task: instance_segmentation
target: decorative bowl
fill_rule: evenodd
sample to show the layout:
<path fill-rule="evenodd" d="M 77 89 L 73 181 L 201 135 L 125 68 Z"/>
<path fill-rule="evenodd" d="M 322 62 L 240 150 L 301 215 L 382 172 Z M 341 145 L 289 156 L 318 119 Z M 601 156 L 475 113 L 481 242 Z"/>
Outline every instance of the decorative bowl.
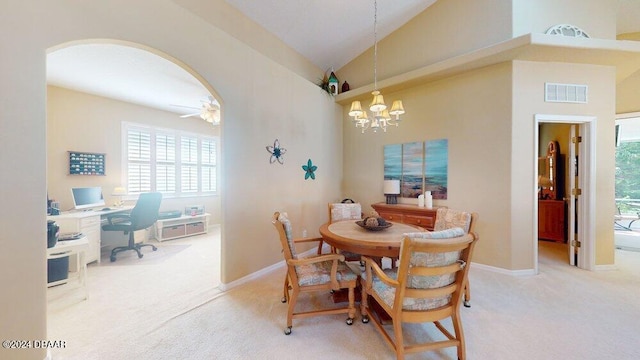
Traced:
<path fill-rule="evenodd" d="M 380 231 L 388 228 L 392 226 L 393 224 L 389 222 L 388 221 L 385 225 L 373 226 L 366 226 L 364 220 L 360 220 L 355 222 L 356 224 L 365 229 L 371 231 Z"/>

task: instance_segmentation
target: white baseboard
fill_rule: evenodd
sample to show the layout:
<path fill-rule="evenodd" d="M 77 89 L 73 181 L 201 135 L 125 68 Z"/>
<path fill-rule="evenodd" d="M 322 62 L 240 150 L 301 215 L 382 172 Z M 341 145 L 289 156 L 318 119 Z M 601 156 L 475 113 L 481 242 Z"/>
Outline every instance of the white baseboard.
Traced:
<path fill-rule="evenodd" d="M 285 261 L 283 260 L 272 265 L 250 274 L 237 280 L 233 281 L 229 283 L 222 283 L 217 287 L 223 292 L 231 289 L 246 283 L 260 277 L 273 271 L 277 269 L 285 268 Z M 316 254 L 317 248 L 313 248 L 303 253 L 299 254 L 302 258 L 310 255 Z"/>
<path fill-rule="evenodd" d="M 516 277 L 527 276 L 537 275 L 535 269 L 510 270 L 502 268 L 472 262 L 472 266 L 471 269 L 476 268 L 497 273 L 503 274 Z"/>

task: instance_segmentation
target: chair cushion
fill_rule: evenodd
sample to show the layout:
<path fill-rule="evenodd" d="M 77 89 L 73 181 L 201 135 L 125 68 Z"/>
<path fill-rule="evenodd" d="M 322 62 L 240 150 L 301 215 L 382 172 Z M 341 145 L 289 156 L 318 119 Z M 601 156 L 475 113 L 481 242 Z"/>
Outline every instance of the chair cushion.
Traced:
<path fill-rule="evenodd" d="M 331 261 L 325 261 L 317 263 L 295 266 L 295 269 L 298 276 L 300 286 L 304 286 L 324 284 L 330 283 L 331 279 L 331 269 L 333 262 Z M 357 275 L 345 264 L 339 261 L 337 271 L 337 281 L 356 281 Z"/>
<path fill-rule="evenodd" d="M 434 231 L 414 232 L 402 234 L 405 236 L 418 239 L 439 239 L 452 238 L 462 236 L 466 233 L 464 229 L 459 227 L 455 227 L 453 228 L 445 229 L 438 231 Z"/>
<path fill-rule="evenodd" d="M 330 222 L 340 221 L 345 220 L 361 220 L 362 216 L 361 204 L 357 203 L 332 203 L 331 206 L 330 216 L 331 216 Z"/>
<path fill-rule="evenodd" d="M 293 258 L 296 259 L 298 258 L 295 247 L 294 239 L 292 233 L 292 226 L 290 221 L 286 212 L 281 212 L 278 217 L 278 221 L 282 223 L 289 247 Z"/>
<path fill-rule="evenodd" d="M 459 227 L 463 229 L 465 233 L 468 233 L 470 229 L 471 219 L 471 213 L 462 211 L 454 210 L 446 208 L 438 208 L 434 225 L 434 230 L 438 231 L 447 229 L 455 227 Z"/>

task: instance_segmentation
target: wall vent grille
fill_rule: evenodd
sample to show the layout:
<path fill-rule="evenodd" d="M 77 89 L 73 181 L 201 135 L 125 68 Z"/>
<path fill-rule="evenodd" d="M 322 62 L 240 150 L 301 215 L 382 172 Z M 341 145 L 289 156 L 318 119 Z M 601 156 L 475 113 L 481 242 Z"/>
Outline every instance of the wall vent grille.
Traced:
<path fill-rule="evenodd" d="M 552 83 L 545 83 L 545 101 L 548 102 L 575 103 L 588 103 L 588 86 L 586 85 Z"/>

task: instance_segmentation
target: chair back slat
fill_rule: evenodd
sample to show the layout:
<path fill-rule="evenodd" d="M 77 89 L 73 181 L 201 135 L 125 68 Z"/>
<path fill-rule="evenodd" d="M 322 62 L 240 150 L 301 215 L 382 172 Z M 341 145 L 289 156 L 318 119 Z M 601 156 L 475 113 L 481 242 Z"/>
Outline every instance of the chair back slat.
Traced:
<path fill-rule="evenodd" d="M 456 290 L 456 284 L 450 284 L 450 285 L 442 287 L 430 289 L 414 288 L 409 288 L 405 289 L 405 297 L 416 298 L 437 298 L 447 296 L 453 294 Z"/>

